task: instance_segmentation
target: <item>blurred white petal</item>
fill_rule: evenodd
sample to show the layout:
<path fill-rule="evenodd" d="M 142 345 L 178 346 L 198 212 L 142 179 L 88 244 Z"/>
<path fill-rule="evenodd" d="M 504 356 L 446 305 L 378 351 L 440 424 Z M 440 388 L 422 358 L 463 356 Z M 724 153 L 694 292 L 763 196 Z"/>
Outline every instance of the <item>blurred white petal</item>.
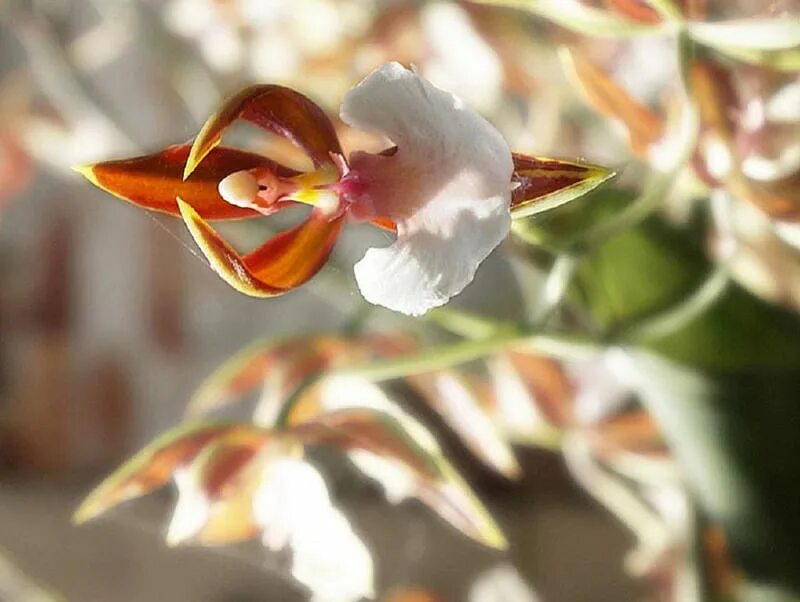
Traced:
<path fill-rule="evenodd" d="M 355 376 L 340 375 L 326 378 L 320 386 L 320 401 L 324 410 L 332 411 L 350 408 L 365 407 L 387 413 L 402 423 L 404 428 L 408 431 L 417 443 L 432 453 L 439 453 L 440 449 L 436 440 L 429 431 L 387 396 L 381 387 L 366 379 Z"/>
<path fill-rule="evenodd" d="M 364 450 L 354 450 L 347 453 L 351 461 L 361 473 L 377 482 L 383 488 L 386 499 L 393 504 L 398 504 L 407 499 L 415 497 L 417 485 L 413 475 L 407 468 L 398 462 Z"/>
<path fill-rule="evenodd" d="M 491 419 L 474 392 L 460 379 L 450 372 L 441 372 L 434 377 L 437 397 L 437 409 L 454 431 L 462 437 L 469 448 L 488 465 L 509 477 L 517 477 L 521 470 L 509 445 L 502 437 L 496 425 Z"/>
<path fill-rule="evenodd" d="M 511 439 L 522 441 L 544 441 L 557 440 L 559 435 L 557 427 L 552 424 L 540 410 L 532 391 L 528 388 L 508 358 L 500 356 L 491 360 L 489 366 L 491 382 L 497 406 L 495 417 L 504 434 Z"/>
<path fill-rule="evenodd" d="M 73 165 L 103 160 L 111 154 L 125 149 L 126 140 L 113 124 L 103 117 L 88 117 L 81 119 L 70 125 L 65 125 L 48 118 L 32 117 L 25 122 L 25 127 L 20 130 L 23 143 L 30 154 L 42 161 L 62 169 L 67 169 Z"/>
<path fill-rule="evenodd" d="M 219 17 L 216 5 L 212 0 L 172 0 L 165 5 L 164 12 L 164 20 L 167 27 L 179 35 L 186 37 L 199 37 L 212 27 Z"/>
<path fill-rule="evenodd" d="M 374 597 L 374 580 L 372 559 L 369 551 L 353 529 L 345 516 L 338 510 L 331 507 L 326 514 L 317 516 L 305 528 L 295 533 L 292 540 L 293 556 L 292 574 L 299 581 L 312 590 L 313 600 L 320 602 L 356 602 L 365 597 L 370 598 Z"/>
<path fill-rule="evenodd" d="M 211 28 L 198 38 L 201 50 L 206 60 L 211 67 L 221 72 L 233 72 L 240 68 L 245 58 L 245 50 L 243 41 L 237 30 L 233 26 L 223 23 L 219 23 Z"/>
<path fill-rule="evenodd" d="M 298 4 L 298 0 L 239 0 L 239 4 L 242 18 L 242 20 L 256 30 L 262 29 L 277 28 L 281 23 L 291 12 L 294 5 Z"/>
<path fill-rule="evenodd" d="M 577 421 L 582 424 L 595 424 L 610 416 L 621 408 L 629 399 L 630 391 L 616 376 L 608 367 L 609 353 L 594 358 L 576 361 L 566 365 L 571 380 L 575 386 L 574 414 Z"/>
<path fill-rule="evenodd" d="M 453 92 L 469 104 L 483 111 L 491 110 L 501 93 L 503 81 L 503 66 L 491 46 L 479 35 L 465 11 L 454 3 L 433 3 L 424 5 L 420 15 L 422 26 L 431 50 L 431 56 L 424 64 L 425 75 L 435 85 Z"/>
<path fill-rule="evenodd" d="M 278 31 L 268 29 L 263 31 L 259 30 L 255 32 L 249 55 L 250 69 L 254 76 L 266 81 L 281 80 L 288 80 L 298 74 L 301 67 L 301 58 L 295 46 L 289 37 Z"/>
<path fill-rule="evenodd" d="M 800 122 L 800 80 L 796 80 L 784 86 L 769 99 L 766 106 L 766 114 L 768 119 L 775 122 L 796 123 Z"/>
<path fill-rule="evenodd" d="M 754 154 L 745 157 L 742 162 L 742 170 L 746 176 L 759 181 L 772 181 L 789 177 L 796 173 L 800 168 L 800 144 L 792 144 L 783 149 L 777 157 L 767 157 L 762 155 Z"/>
<path fill-rule="evenodd" d="M 169 546 L 176 545 L 189 540 L 199 533 L 208 520 L 210 511 L 210 502 L 207 496 L 198 485 L 197 476 L 190 469 L 183 468 L 175 471 L 174 480 L 178 490 L 178 499 L 167 532 L 166 541 Z"/>
<path fill-rule="evenodd" d="M 784 222 L 777 222 L 775 225 L 776 232 L 780 238 L 797 249 L 800 249 L 800 225 L 794 223 Z"/>
<path fill-rule="evenodd" d="M 469 602 L 538 602 L 538 597 L 523 580 L 516 569 L 511 564 L 501 564 L 483 573 L 471 587 L 468 598 Z"/>
<path fill-rule="evenodd" d="M 262 483 L 254 498 L 254 517 L 263 530 L 264 545 L 273 550 L 281 549 L 292 540 L 294 533 L 319 516 L 327 514 L 332 506 L 326 484 L 317 470 L 307 462 L 292 458 L 279 458 L 266 462 Z"/>
<path fill-rule="evenodd" d="M 471 281 L 478 266 L 507 235 L 510 228 L 510 182 L 513 166 L 508 146 L 496 129 L 452 95 L 439 89 L 397 63 L 389 63 L 375 71 L 346 95 L 341 110 L 341 117 L 347 123 L 366 132 L 383 135 L 397 145 L 398 151 L 390 157 L 355 152 L 350 158 L 353 172 L 359 174 L 374 215 L 390 217 L 397 223 L 397 241 L 389 247 L 370 249 L 355 267 L 356 280 L 367 301 L 410 315 L 420 315 L 447 302 Z"/>
<path fill-rule="evenodd" d="M 312 465 L 300 459 L 281 457 L 266 462 L 263 481 L 254 499 L 254 516 L 263 529 L 263 542 L 269 548 L 276 551 L 290 544 L 293 552 L 292 574 L 301 583 L 311 590 L 314 600 L 321 602 L 356 602 L 363 597 L 373 597 L 373 566 L 370 552 L 352 528 L 348 520 L 332 503 L 324 479 Z"/>
<path fill-rule="evenodd" d="M 311 56 L 318 56 L 331 52 L 340 41 L 344 35 L 342 19 L 335 3 L 330 0 L 303 0 L 300 7 L 296 7 L 287 14 L 287 25 L 289 34 L 295 45 L 305 54 Z"/>
<path fill-rule="evenodd" d="M 625 41 L 625 50 L 616 62 L 611 77 L 633 96 L 644 101 L 656 103 L 660 100 L 666 88 L 675 82 L 679 72 L 675 42 L 672 38 L 665 36 L 642 36 Z"/>

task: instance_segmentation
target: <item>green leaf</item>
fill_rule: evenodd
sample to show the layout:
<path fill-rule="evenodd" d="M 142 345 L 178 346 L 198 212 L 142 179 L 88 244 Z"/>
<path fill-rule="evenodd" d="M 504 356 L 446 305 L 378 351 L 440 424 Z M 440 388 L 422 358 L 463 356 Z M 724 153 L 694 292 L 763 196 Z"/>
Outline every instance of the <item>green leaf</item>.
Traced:
<path fill-rule="evenodd" d="M 639 226 L 612 237 L 580 260 L 574 294 L 580 292 L 589 311 L 600 327 L 612 336 L 624 336 L 626 332 L 635 333 L 644 322 L 658 318 L 686 301 L 718 274 L 704 253 L 705 227 L 701 220 L 692 226 L 681 228 L 668 224 L 663 218 L 654 215 Z M 800 317 L 758 299 L 733 282 L 726 287 L 720 287 L 718 295 L 670 332 L 635 340 L 673 359 L 697 366 L 722 369 L 763 367 L 782 368 L 800 364 Z"/>
<path fill-rule="evenodd" d="M 578 262 L 578 279 L 592 314 L 599 325 L 606 331 L 614 331 L 652 315 L 678 302 L 695 287 L 699 286 L 709 269 L 709 265 L 690 239 L 657 218 L 651 218 L 642 225 L 612 237 Z"/>
<path fill-rule="evenodd" d="M 605 187 L 589 193 L 580 203 L 570 203 L 529 219 L 513 221 L 513 232 L 526 242 L 553 252 L 575 252 L 580 249 L 586 233 L 601 224 L 610 220 L 624 208 L 634 202 L 634 197 L 630 192 L 610 187 Z"/>

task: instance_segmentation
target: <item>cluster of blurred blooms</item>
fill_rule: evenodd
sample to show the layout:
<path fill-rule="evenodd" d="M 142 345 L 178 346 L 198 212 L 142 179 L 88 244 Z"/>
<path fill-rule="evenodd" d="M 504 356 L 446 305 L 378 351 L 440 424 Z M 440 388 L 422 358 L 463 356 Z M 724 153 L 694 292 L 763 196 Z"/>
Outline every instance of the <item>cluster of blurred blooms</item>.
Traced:
<path fill-rule="evenodd" d="M 226 544 L 261 536 L 266 547 L 277 550 L 289 545 L 293 549 L 292 574 L 323 600 L 353 599 L 373 592 L 372 560 L 362 540 L 332 503 L 324 482 L 303 449 L 320 448 L 345 454 L 357 471 L 378 483 L 391 504 L 416 498 L 465 535 L 492 547 L 505 548 L 505 538 L 487 511 L 446 458 L 432 433 L 411 414 L 415 398 L 439 415 L 476 460 L 505 479 L 516 480 L 523 474 L 511 445 L 536 446 L 562 452 L 575 478 L 622 519 L 635 535 L 639 544 L 626 563 L 634 574 L 650 576 L 666 598 L 678 587 L 674 560 L 686 553 L 689 520 L 687 502 L 675 467 L 655 424 L 616 376 L 614 351 L 598 359 L 562 363 L 523 348 L 507 351 L 469 368 L 411 372 L 399 382 L 383 387 L 369 368 L 377 360 L 403 359 L 421 348 L 416 341 L 404 335 L 370 335 L 356 337 L 312 336 L 258 342 L 241 351 L 207 378 L 187 405 L 187 424 L 158 438 L 108 478 L 92 493 L 75 516 L 83 522 L 126 500 L 144 495 L 174 478 L 180 495 L 166 536 L 169 544 Z M 257 400 L 251 421 L 220 423 L 208 417 L 247 400 Z M 723 547 L 710 547 L 719 591 L 730 586 L 731 573 Z M 336 518 L 331 523 L 322 519 L 331 511 Z M 712 541 L 718 534 L 711 530 L 703 536 Z"/>

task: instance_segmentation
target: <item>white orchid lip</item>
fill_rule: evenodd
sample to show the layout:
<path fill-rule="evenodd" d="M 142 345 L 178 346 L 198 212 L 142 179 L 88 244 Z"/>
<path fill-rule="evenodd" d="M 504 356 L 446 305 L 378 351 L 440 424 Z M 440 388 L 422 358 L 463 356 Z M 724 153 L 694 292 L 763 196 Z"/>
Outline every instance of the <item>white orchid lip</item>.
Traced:
<path fill-rule="evenodd" d="M 266 215 L 276 212 L 278 201 L 294 201 L 315 207 L 330 215 L 336 215 L 341 208 L 340 196 L 335 186 L 339 177 L 338 167 L 327 166 L 317 170 L 287 178 L 276 175 L 270 168 L 258 168 L 238 171 L 228 175 L 219 182 L 218 191 L 223 200 L 235 206 L 255 210 Z"/>
<path fill-rule="evenodd" d="M 372 73 L 346 95 L 340 111 L 341 119 L 355 128 L 384 136 L 398 148 L 394 154 L 353 153 L 350 157 L 351 178 L 359 182 L 358 195 L 351 195 L 351 213 L 361 218 L 382 217 L 392 219 L 397 227 L 397 240 L 389 247 L 369 249 L 355 267 L 356 280 L 363 295 L 368 301 L 410 315 L 421 315 L 461 292 L 473 278 L 478 266 L 507 235 L 510 228 L 510 184 L 513 168 L 511 151 L 497 130 L 453 95 L 438 88 L 398 63 L 388 63 Z"/>
<path fill-rule="evenodd" d="M 218 186 L 218 190 L 221 197 L 230 204 L 244 208 L 252 208 L 255 204 L 256 198 L 260 190 L 258 182 L 254 175 L 246 170 L 242 170 L 233 173 L 221 180 Z"/>

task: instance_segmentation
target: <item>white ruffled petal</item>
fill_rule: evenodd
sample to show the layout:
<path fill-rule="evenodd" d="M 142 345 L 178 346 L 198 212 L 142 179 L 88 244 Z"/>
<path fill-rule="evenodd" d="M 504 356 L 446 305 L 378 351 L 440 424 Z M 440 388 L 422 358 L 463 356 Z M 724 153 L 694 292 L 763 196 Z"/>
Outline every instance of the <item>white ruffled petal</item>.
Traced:
<path fill-rule="evenodd" d="M 356 128 L 385 136 L 398 147 L 396 154 L 388 157 L 357 153 L 350 157 L 351 167 L 363 183 L 365 202 L 373 214 L 392 218 L 397 224 L 397 241 L 389 247 L 370 249 L 354 269 L 360 290 L 368 301 L 411 315 L 420 315 L 447 302 L 471 281 L 478 266 L 507 235 L 510 228 L 510 182 L 513 164 L 508 146 L 497 130 L 453 95 L 439 89 L 397 63 L 390 63 L 377 70 L 349 92 L 342 105 L 341 118 Z"/>

